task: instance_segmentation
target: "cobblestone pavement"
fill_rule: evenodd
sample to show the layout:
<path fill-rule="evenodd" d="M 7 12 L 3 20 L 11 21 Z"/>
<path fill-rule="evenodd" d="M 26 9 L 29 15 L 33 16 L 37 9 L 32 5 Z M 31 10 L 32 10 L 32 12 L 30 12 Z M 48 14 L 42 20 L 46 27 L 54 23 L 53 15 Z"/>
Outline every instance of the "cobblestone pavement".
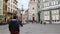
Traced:
<path fill-rule="evenodd" d="M 21 29 L 20 33 L 23 34 L 60 34 L 60 24 L 45 24 L 47 25 L 41 24 L 34 24 L 36 23 L 33 24 L 29 23 L 31 24 L 27 24 L 20 28 Z M 3 25 L 5 26 L 0 26 L 0 34 L 9 34 L 8 25 Z"/>

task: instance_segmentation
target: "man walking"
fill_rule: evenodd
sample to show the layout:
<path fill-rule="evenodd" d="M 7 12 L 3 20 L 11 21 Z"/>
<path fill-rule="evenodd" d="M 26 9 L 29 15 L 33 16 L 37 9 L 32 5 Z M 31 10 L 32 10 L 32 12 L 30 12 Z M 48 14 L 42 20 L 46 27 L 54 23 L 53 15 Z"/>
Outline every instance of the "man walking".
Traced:
<path fill-rule="evenodd" d="M 22 25 L 22 24 L 17 18 L 17 16 L 13 16 L 13 20 L 12 18 L 9 22 L 8 20 L 9 26 L 9 30 L 11 34 L 19 34 L 19 25 L 23 26 Z"/>

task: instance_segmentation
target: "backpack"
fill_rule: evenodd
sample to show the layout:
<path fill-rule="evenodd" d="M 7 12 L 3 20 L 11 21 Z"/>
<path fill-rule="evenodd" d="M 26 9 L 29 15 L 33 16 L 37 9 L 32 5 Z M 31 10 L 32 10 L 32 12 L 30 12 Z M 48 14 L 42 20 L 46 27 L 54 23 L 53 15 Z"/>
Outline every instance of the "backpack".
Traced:
<path fill-rule="evenodd" d="M 11 20 L 9 23 L 9 30 L 19 30 L 19 22 L 16 20 Z"/>

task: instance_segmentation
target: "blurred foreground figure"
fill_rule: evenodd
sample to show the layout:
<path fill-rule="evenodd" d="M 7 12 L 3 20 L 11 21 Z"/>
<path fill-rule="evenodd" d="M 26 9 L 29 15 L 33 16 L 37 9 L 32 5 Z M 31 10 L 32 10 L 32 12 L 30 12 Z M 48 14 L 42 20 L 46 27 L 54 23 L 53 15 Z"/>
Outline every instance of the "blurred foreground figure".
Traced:
<path fill-rule="evenodd" d="M 9 20 L 8 22 L 9 26 L 9 30 L 11 34 L 19 34 L 19 25 L 24 26 L 21 24 L 23 23 L 19 21 L 21 20 L 17 19 L 17 16 L 13 16 L 13 19 Z"/>

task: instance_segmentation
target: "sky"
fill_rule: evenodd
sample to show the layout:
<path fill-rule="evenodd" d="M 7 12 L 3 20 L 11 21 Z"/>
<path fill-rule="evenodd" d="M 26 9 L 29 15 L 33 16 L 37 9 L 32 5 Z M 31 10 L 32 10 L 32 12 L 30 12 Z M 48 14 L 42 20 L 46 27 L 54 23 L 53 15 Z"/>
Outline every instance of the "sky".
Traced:
<path fill-rule="evenodd" d="M 18 1 L 17 5 L 18 3 L 18 8 L 21 9 L 22 7 L 23 4 L 23 9 L 26 10 L 28 9 L 28 6 L 29 0 L 16 0 Z"/>

